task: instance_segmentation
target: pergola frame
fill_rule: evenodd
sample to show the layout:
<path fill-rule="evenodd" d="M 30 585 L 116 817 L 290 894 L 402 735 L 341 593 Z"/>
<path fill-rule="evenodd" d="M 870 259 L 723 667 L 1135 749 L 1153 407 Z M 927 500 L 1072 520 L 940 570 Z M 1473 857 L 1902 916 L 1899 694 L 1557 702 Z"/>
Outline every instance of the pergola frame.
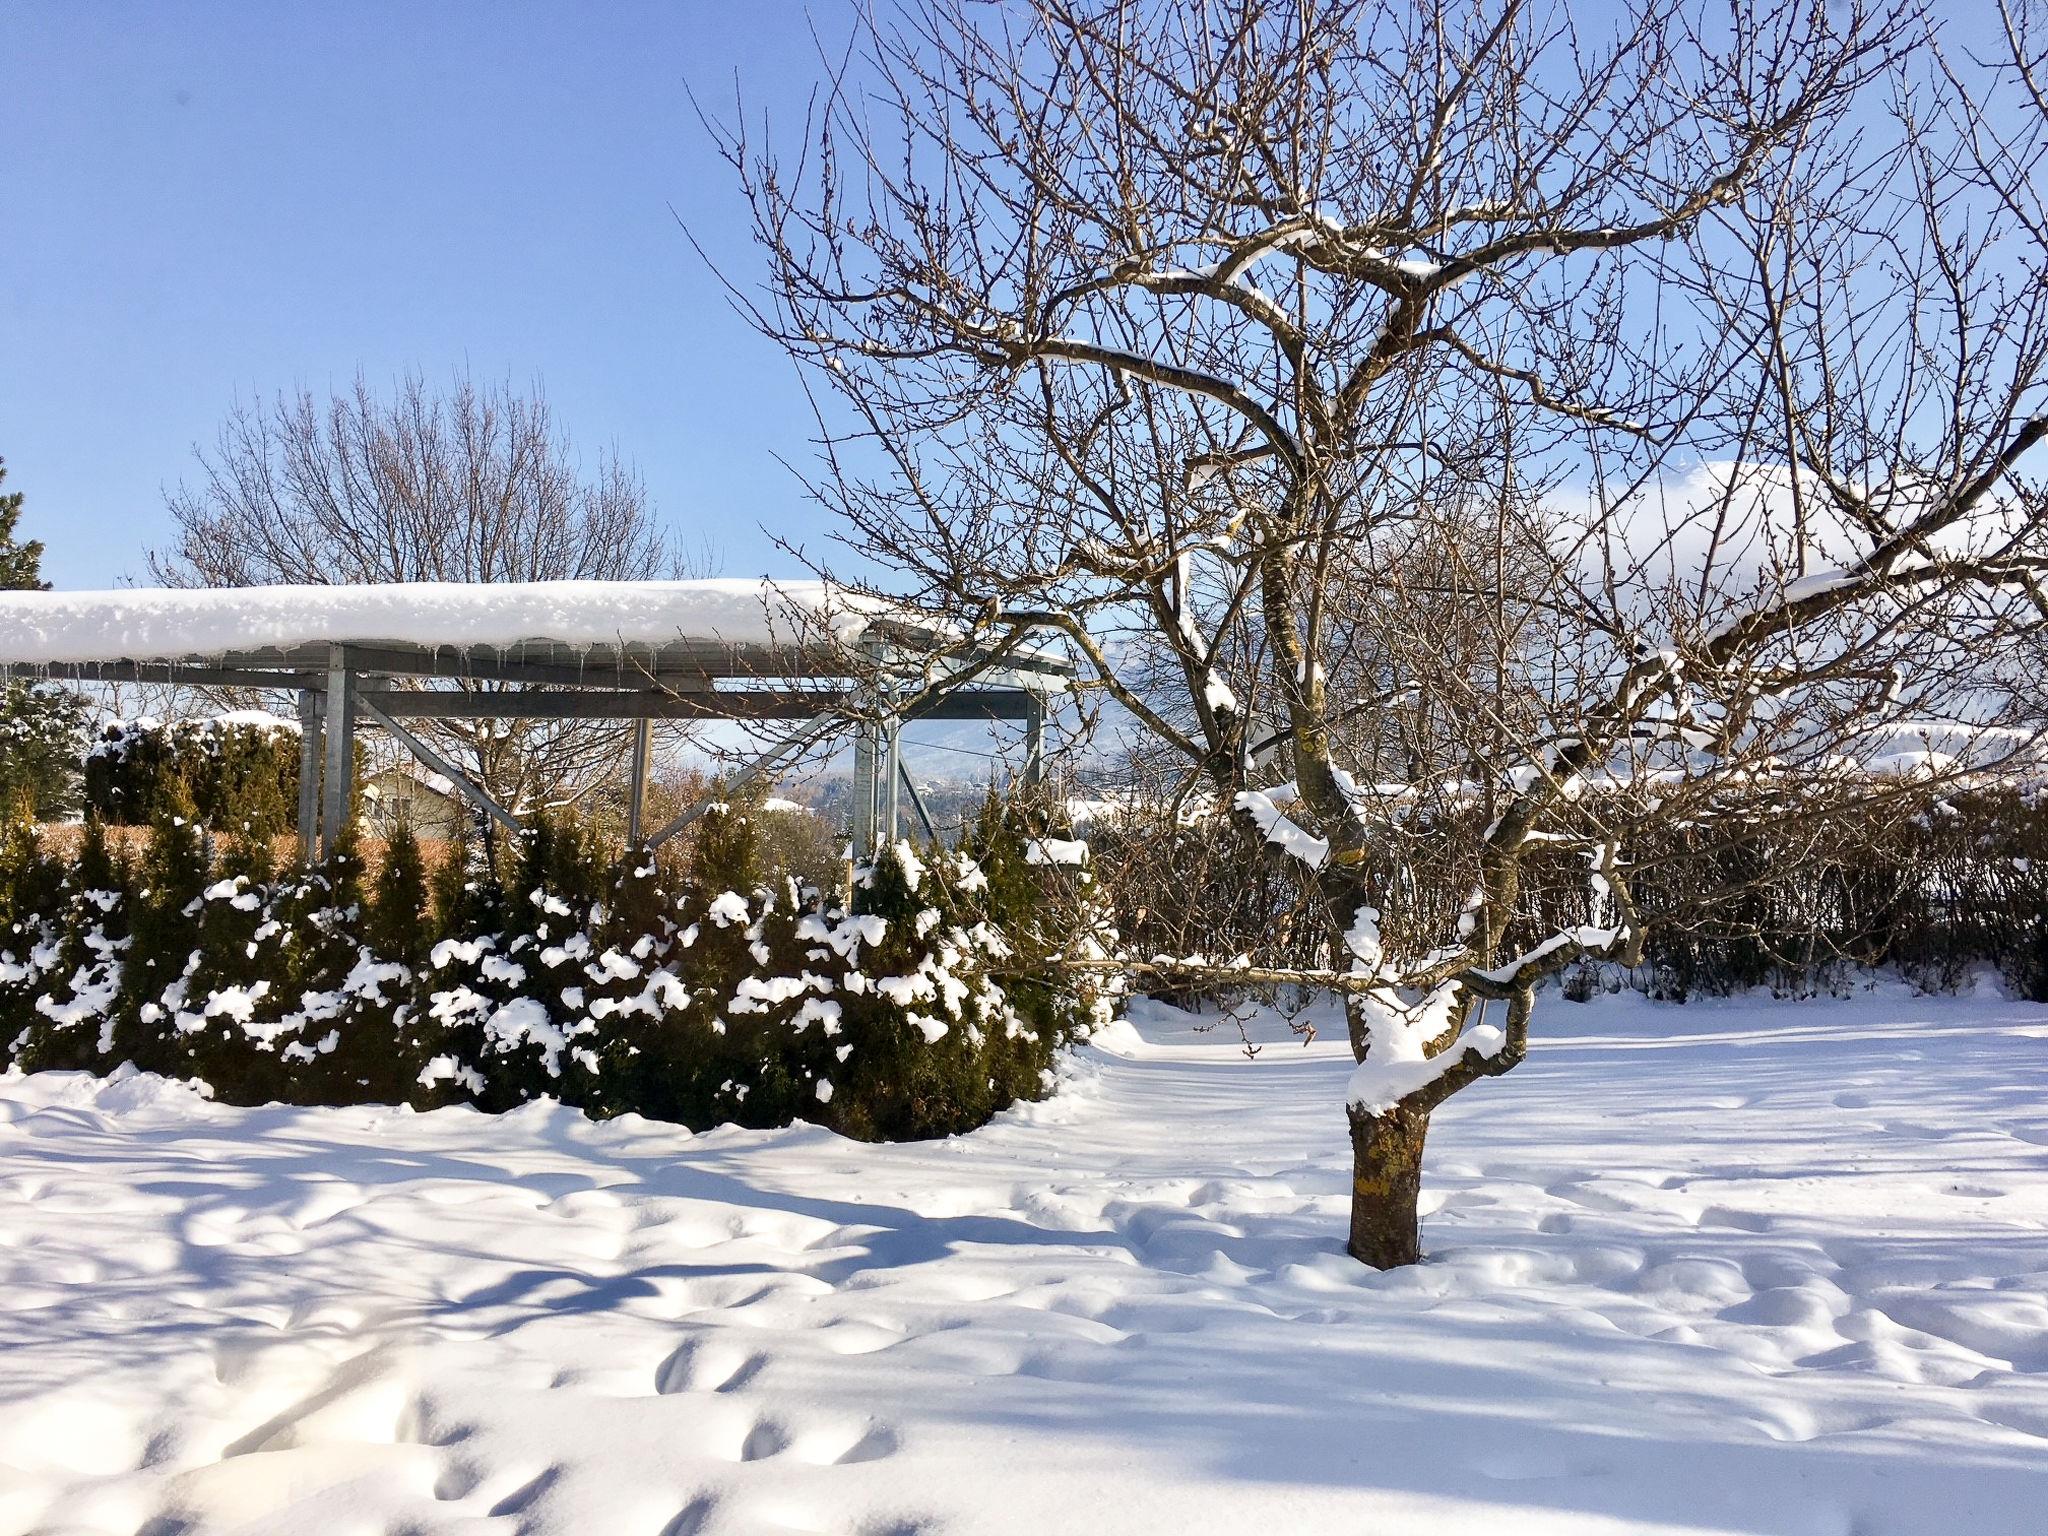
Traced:
<path fill-rule="evenodd" d="M 656 644 L 572 645 L 538 639 L 510 645 L 435 646 L 377 641 L 330 642 L 159 659 L 110 658 L 47 663 L 0 662 L 0 675 L 85 683 L 135 683 L 296 693 L 301 734 L 298 834 L 305 858 L 333 848 L 353 797 L 356 730 L 365 722 L 381 729 L 488 815 L 515 832 L 520 820 L 402 723 L 409 719 L 623 720 L 635 722 L 628 815 L 629 842 L 654 848 L 699 818 L 713 801 L 709 797 L 642 839 L 650 725 L 653 720 L 791 721 L 793 728 L 720 786 L 725 794 L 775 771 L 840 729 L 856 731 L 851 845 L 858 860 L 900 833 L 904 789 L 929 833 L 933 827 L 902 763 L 901 726 L 916 720 L 1018 720 L 1025 729 L 1025 779 L 1042 777 L 1047 697 L 1066 688 L 1074 669 L 1037 649 L 963 649 L 940 632 L 894 619 L 871 622 L 853 647 L 733 643 L 687 638 Z M 419 685 L 438 681 L 529 685 L 549 691 L 479 691 Z"/>

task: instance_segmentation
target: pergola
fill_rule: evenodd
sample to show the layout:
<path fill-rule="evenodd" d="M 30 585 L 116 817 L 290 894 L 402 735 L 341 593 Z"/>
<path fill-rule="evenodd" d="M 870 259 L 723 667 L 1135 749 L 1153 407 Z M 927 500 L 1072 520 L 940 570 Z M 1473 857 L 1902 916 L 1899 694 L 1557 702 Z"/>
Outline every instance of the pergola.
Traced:
<path fill-rule="evenodd" d="M 297 826 L 308 858 L 338 838 L 352 800 L 356 730 L 365 723 L 379 727 L 492 818 L 516 832 L 519 818 L 402 722 L 441 719 L 608 720 L 635 722 L 628 841 L 655 847 L 697 819 L 711 801 L 694 805 L 649 835 L 642 826 L 651 721 L 787 722 L 788 728 L 725 783 L 725 791 L 778 770 L 833 733 L 855 731 L 852 846 L 859 859 L 899 832 L 905 795 L 930 832 L 934 830 L 902 761 L 900 727 L 911 720 L 1017 720 L 1025 727 L 1025 777 L 1040 777 L 1047 699 L 1072 679 L 1070 664 L 1033 645 L 975 646 L 933 617 L 859 597 L 818 582 L 696 581 L 326 586 L 0 593 L 0 674 L 82 683 L 140 683 L 296 693 L 302 737 Z"/>

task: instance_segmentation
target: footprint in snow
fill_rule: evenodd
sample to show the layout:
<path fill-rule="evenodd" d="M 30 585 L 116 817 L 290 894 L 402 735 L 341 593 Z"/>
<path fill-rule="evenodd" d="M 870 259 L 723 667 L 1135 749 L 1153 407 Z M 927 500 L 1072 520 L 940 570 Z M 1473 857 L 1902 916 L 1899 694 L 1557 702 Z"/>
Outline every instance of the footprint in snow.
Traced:
<path fill-rule="evenodd" d="M 655 1536 L 697 1536 L 706 1529 L 717 1502 L 709 1495 L 694 1498 L 657 1532 Z"/>
<path fill-rule="evenodd" d="M 441 1473 L 433 1486 L 433 1495 L 437 1500 L 445 1502 L 461 1502 L 475 1493 L 484 1480 L 484 1469 L 476 1463 L 467 1459 L 459 1459 L 451 1462 Z"/>
<path fill-rule="evenodd" d="M 1627 1201 L 1578 1181 L 1566 1181 L 1548 1186 L 1543 1192 L 1548 1196 L 1565 1201 L 1591 1211 L 1606 1213 L 1626 1212 L 1633 1209 Z"/>
<path fill-rule="evenodd" d="M 657 1366 L 655 1390 L 659 1396 L 690 1392 L 731 1392 L 748 1385 L 769 1362 L 765 1354 L 748 1352 L 735 1346 L 715 1340 L 693 1339 L 678 1347 Z"/>
<path fill-rule="evenodd" d="M 559 1479 L 563 1469 L 558 1465 L 548 1468 L 505 1495 L 492 1505 L 488 1512 L 490 1518 L 501 1518 L 521 1514 L 538 1502 Z"/>
<path fill-rule="evenodd" d="M 743 1438 L 733 1459 L 742 1462 L 765 1460 L 777 1455 L 789 1447 L 790 1437 L 786 1429 L 777 1421 L 770 1417 L 755 1421 Z"/>
<path fill-rule="evenodd" d="M 789 1437 L 785 1447 L 795 1458 L 815 1466 L 836 1466 L 884 1460 L 900 1450 L 900 1439 L 892 1427 L 876 1421 L 867 1420 L 817 1425 L 803 1429 Z"/>
<path fill-rule="evenodd" d="M 1725 1228 L 1760 1234 L 1770 1231 L 1775 1224 L 1774 1218 L 1765 1214 L 1718 1206 L 1707 1206 L 1695 1220 L 1695 1226 L 1701 1228 Z"/>

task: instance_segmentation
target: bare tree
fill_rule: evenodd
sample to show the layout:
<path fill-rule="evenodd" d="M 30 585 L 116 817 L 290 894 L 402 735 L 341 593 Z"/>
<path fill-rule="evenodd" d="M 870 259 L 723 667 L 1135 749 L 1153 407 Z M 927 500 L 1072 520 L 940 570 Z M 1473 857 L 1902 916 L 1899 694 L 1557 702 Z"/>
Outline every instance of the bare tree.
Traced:
<path fill-rule="evenodd" d="M 944 606 L 978 637 L 1038 627 L 1067 637 L 1097 698 L 1114 701 L 1244 839 L 1307 870 L 1329 960 L 1320 969 L 1258 955 L 1130 963 L 1141 978 L 1306 981 L 1343 990 L 1358 1067 L 1347 1102 L 1356 1168 L 1350 1251 L 1382 1268 L 1418 1257 L 1416 1202 L 1430 1113 L 1452 1094 L 1523 1061 L 1539 982 L 1586 956 L 1634 962 L 1650 925 L 1689 917 L 1634 901 L 1632 861 L 1689 857 L 1762 814 L 1823 828 L 1899 792 L 1901 772 L 1988 772 L 2017 742 L 2010 658 L 2043 618 L 2044 500 L 2021 473 L 2048 426 L 2043 226 L 2035 221 L 2043 123 L 2014 116 L 2036 75 L 1954 59 L 1913 5 L 1635 0 L 1590 25 L 1561 3 L 1482 6 L 1411 0 L 1228 0 L 1174 8 L 1107 0 L 913 1 L 865 26 L 821 93 L 794 160 L 734 121 L 717 131 L 753 208 L 767 284 L 734 294 L 819 385 L 824 467 L 815 487 L 899 597 Z M 1532 870 L 1575 862 L 1577 919 L 1537 927 Z"/>
<path fill-rule="evenodd" d="M 360 376 L 349 391 L 321 401 L 308 391 L 232 411 L 211 450 L 198 449 L 202 476 L 167 497 L 178 537 L 149 558 L 153 575 L 170 585 L 228 587 L 275 583 L 342 584 L 427 581 L 486 583 L 573 579 L 641 579 L 680 573 L 637 474 L 614 454 L 602 454 L 587 477 L 542 393 L 458 378 L 441 393 L 415 373 L 383 399 Z M 424 725 L 505 804 L 537 806 L 573 796 L 617 764 L 627 733 L 603 722 L 437 721 Z M 517 686 L 477 682 L 461 687 L 494 691 Z"/>

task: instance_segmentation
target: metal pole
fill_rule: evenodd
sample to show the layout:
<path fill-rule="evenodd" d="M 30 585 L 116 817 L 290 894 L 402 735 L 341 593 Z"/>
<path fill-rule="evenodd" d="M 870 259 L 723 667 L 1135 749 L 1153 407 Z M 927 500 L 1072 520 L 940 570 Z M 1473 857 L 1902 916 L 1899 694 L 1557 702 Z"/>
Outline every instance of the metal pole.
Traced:
<path fill-rule="evenodd" d="M 873 857 L 877 843 L 877 730 L 871 722 L 862 719 L 857 725 L 855 740 L 851 839 L 854 862 L 865 863 Z"/>
<path fill-rule="evenodd" d="M 888 841 L 892 844 L 900 837 L 902 767 L 899 718 L 890 716 L 884 728 L 885 788 L 882 822 Z"/>
<path fill-rule="evenodd" d="M 338 644 L 330 646 L 326 700 L 325 780 L 323 787 L 322 854 L 332 855 L 346 821 L 352 796 L 353 758 L 353 711 L 351 706 L 352 678 L 347 668 L 346 648 Z"/>
<path fill-rule="evenodd" d="M 908 774 L 899 754 L 897 765 L 899 780 L 929 839 L 936 844 L 940 840 L 933 820 L 914 782 Z"/>
<path fill-rule="evenodd" d="M 627 825 L 628 846 L 637 847 L 641 840 L 651 736 L 651 721 L 643 717 L 635 722 L 632 756 Z"/>
<path fill-rule="evenodd" d="M 298 694 L 298 715 L 301 731 L 297 812 L 297 826 L 300 856 L 303 862 L 311 863 L 316 853 L 319 816 L 319 786 L 321 765 L 319 696 L 316 690 L 303 686 Z"/>
<path fill-rule="evenodd" d="M 1042 783 L 1044 776 L 1045 707 L 1043 696 L 1033 689 L 1029 694 L 1025 717 L 1025 762 L 1024 777 L 1026 785 L 1035 787 Z"/>

